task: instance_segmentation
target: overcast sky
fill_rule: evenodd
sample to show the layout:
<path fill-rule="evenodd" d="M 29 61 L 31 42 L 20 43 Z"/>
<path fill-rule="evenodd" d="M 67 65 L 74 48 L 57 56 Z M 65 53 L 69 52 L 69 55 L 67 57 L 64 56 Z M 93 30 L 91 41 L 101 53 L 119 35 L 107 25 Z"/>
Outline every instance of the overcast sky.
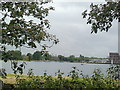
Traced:
<path fill-rule="evenodd" d="M 96 34 L 91 34 L 91 26 L 86 24 L 86 19 L 83 19 L 81 14 L 84 10 L 89 9 L 90 2 L 81 2 L 72 0 L 72 2 L 68 0 L 67 1 L 63 0 L 65 1 L 55 0 L 51 5 L 55 7 L 55 11 L 51 11 L 48 18 L 50 22 L 51 26 L 51 29 L 48 31 L 52 34 L 55 34 L 57 38 L 58 38 L 60 42 L 58 44 L 53 46 L 52 48 L 48 49 L 49 52 L 54 55 L 62 55 L 66 56 L 73 55 L 78 56 L 81 54 L 85 56 L 103 57 L 107 57 L 110 51 L 111 52 L 117 52 L 118 50 L 118 24 L 116 20 L 115 22 L 114 20 L 113 25 L 109 31 L 110 32 L 99 32 Z M 32 53 L 37 50 L 40 50 L 39 47 L 36 49 L 32 49 L 24 48 L 22 47 L 21 49 L 24 54 L 31 52 Z M 99 2 L 100 3 L 104 3 L 100 0 L 98 0 Z M 11 49 L 10 47 L 7 48 Z M 94 2 L 97 3 L 98 3 L 98 2 Z M 102 1 L 105 1 L 103 0 Z"/>

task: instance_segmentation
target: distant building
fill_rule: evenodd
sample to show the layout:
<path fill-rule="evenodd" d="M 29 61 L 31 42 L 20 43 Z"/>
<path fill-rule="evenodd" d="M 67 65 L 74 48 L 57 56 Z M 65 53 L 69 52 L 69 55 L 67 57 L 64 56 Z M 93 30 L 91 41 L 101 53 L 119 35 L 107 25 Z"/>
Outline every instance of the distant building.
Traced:
<path fill-rule="evenodd" d="M 120 64 L 120 58 L 119 53 L 109 53 L 109 59 L 110 63 L 115 64 Z"/>
<path fill-rule="evenodd" d="M 108 63 L 108 59 L 93 59 L 88 62 L 90 63 Z"/>

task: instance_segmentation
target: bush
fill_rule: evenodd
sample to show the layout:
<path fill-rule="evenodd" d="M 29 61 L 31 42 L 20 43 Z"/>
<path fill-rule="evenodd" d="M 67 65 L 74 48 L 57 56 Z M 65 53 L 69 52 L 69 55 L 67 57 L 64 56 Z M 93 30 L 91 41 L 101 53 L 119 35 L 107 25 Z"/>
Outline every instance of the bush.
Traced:
<path fill-rule="evenodd" d="M 25 79 L 20 77 L 21 76 L 17 76 L 17 85 L 15 85 L 15 89 L 19 88 L 21 89 L 25 89 L 25 88 L 29 89 L 32 88 L 36 89 L 45 88 L 56 88 L 56 89 L 58 88 L 62 90 L 64 89 L 67 90 L 71 90 L 83 88 L 105 88 L 110 89 L 108 88 L 113 88 L 117 89 L 119 87 L 118 84 L 119 80 L 117 80 L 113 78 L 104 78 L 103 75 L 99 69 L 95 69 L 92 76 L 90 77 L 86 76 L 85 77 L 82 73 L 82 77 L 79 77 L 81 74 L 79 74 L 79 70 L 75 67 L 73 67 L 73 70 L 69 73 L 68 77 L 65 77 L 61 76 L 65 73 L 63 73 L 59 70 L 55 73 L 56 77 L 48 76 L 46 72 L 44 75 L 45 76 L 36 76 L 30 75 L 26 78 Z"/>

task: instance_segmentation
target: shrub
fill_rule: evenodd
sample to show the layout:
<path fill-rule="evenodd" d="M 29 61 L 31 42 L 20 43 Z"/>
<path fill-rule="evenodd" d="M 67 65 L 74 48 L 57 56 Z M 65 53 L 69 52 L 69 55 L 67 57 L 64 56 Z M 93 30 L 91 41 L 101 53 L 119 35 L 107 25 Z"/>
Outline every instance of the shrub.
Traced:
<path fill-rule="evenodd" d="M 19 76 L 17 76 L 17 85 L 15 85 L 15 89 L 20 88 L 20 89 L 31 88 L 37 89 L 44 88 L 56 88 L 56 89 L 58 88 L 62 90 L 64 89 L 67 90 L 73 90 L 83 88 L 109 88 L 107 89 L 112 88 L 117 88 L 119 87 L 117 83 L 118 83 L 119 80 L 117 80 L 113 78 L 104 78 L 103 75 L 99 69 L 95 69 L 92 76 L 90 77 L 86 76 L 86 78 L 83 74 L 79 74 L 79 70 L 75 67 L 71 68 L 73 69 L 69 74 L 67 78 L 62 76 L 64 73 L 59 70 L 55 73 L 56 77 L 48 76 L 46 72 L 45 72 L 44 76 L 36 76 L 30 75 L 25 79 L 24 79 Z M 84 77 L 79 77 L 81 75 Z"/>

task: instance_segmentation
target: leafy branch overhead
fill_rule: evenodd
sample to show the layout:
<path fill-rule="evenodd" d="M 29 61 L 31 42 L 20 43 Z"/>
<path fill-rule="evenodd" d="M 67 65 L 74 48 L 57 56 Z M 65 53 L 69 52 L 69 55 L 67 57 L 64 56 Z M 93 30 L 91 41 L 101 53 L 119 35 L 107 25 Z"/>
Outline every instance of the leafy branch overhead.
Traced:
<path fill-rule="evenodd" d="M 0 19 L 0 20 L 2 27 L 1 32 L 2 30 L 2 39 L 1 44 L 16 46 L 14 47 L 18 48 L 20 46 L 24 46 L 26 45 L 32 48 L 36 48 L 37 47 L 36 43 L 38 43 L 40 44 L 44 42 L 53 42 L 51 43 L 55 44 L 59 41 L 58 40 L 55 35 L 49 34 L 47 31 L 47 29 L 50 29 L 50 23 L 47 19 L 46 17 L 48 16 L 50 10 L 54 10 L 54 8 L 52 7 L 45 8 L 43 5 L 49 2 L 42 3 L 44 2 L 14 2 L 16 3 L 10 2 L 1 2 L 2 8 L 0 11 L 0 13 L 2 16 Z M 36 20 L 37 18 L 38 23 L 35 23 L 34 20 Z M 48 46 L 42 45 L 40 46 L 44 47 L 46 47 Z M 31 20 L 29 20 L 25 18 L 29 18 Z"/>
<path fill-rule="evenodd" d="M 91 24 L 92 25 L 91 28 L 91 30 L 92 28 L 91 33 L 95 32 L 93 33 L 97 33 L 99 29 L 101 31 L 105 31 L 107 32 L 112 25 L 113 20 L 116 20 L 114 19 L 118 20 L 119 23 L 120 21 L 120 2 L 119 0 L 117 1 L 113 1 L 109 2 L 108 0 L 105 4 L 100 4 L 94 5 L 93 2 L 90 6 L 90 10 L 89 13 L 86 9 L 83 13 L 82 12 L 83 18 L 87 18 L 87 24 Z"/>

